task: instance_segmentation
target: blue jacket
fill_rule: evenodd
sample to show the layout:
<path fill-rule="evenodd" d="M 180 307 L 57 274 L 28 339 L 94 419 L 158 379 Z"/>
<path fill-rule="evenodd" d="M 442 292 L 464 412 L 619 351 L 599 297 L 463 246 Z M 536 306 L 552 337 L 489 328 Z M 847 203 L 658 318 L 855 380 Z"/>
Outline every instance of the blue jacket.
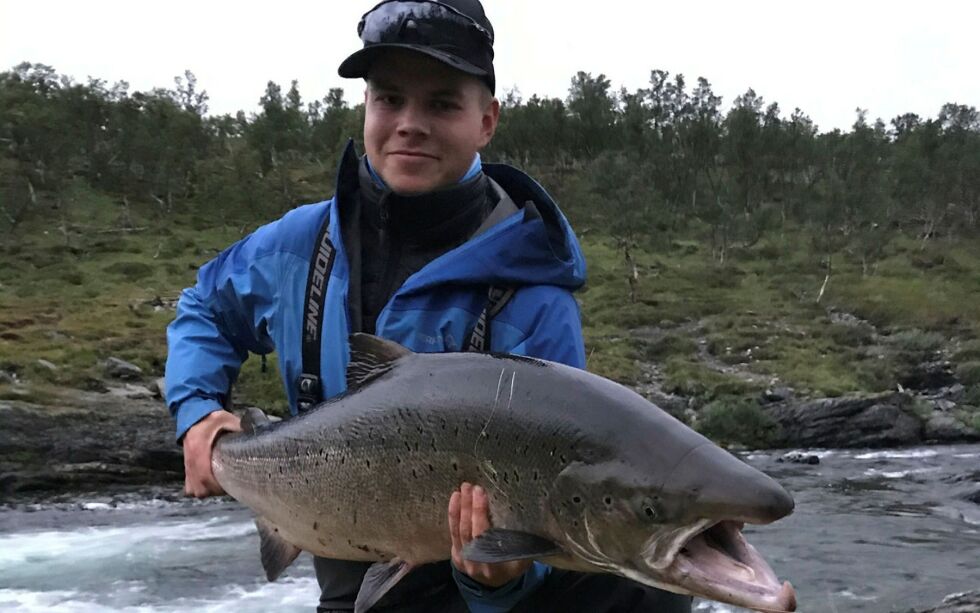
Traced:
<path fill-rule="evenodd" d="M 329 235 L 337 252 L 326 294 L 321 349 L 321 379 L 326 399 L 345 391 L 345 370 L 349 359 L 347 298 L 349 269 L 340 229 L 340 210 L 354 193 L 348 169 L 354 153 L 349 145 L 341 165 L 335 197 L 327 201 L 299 207 L 234 244 L 200 269 L 196 285 L 182 292 L 175 319 L 168 328 L 169 353 L 166 368 L 166 399 L 177 424 L 177 437 L 208 414 L 221 408 L 247 354 L 276 352 L 291 411 L 296 414 L 296 382 L 302 371 L 302 313 L 308 273 L 318 232 L 329 213 Z M 500 185 L 521 209 L 481 234 L 423 267 L 398 289 L 378 317 L 375 333 L 417 352 L 461 352 L 480 314 L 486 306 L 488 286 L 518 287 L 516 293 L 492 321 L 491 351 L 544 358 L 582 368 L 586 364 L 578 307 L 572 293 L 585 282 L 585 262 L 571 227 L 553 200 L 539 184 L 517 169 L 504 165 L 483 164 L 483 171 Z M 457 574 L 461 590 L 474 611 L 505 611 L 544 578 L 548 567 L 538 564 L 522 579 L 498 591 L 483 591 Z"/>

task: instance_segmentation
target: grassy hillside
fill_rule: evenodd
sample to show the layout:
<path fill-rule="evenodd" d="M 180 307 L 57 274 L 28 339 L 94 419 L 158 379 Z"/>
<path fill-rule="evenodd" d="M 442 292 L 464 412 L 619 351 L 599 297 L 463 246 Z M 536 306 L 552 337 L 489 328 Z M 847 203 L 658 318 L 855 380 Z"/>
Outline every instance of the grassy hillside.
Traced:
<path fill-rule="evenodd" d="M 720 266 L 693 229 L 687 238 L 651 238 L 632 252 L 639 272 L 635 302 L 630 302 L 626 264 L 615 240 L 593 229 L 583 233 L 583 245 L 590 267 L 589 284 L 580 294 L 590 370 L 627 383 L 654 377 L 666 391 L 696 398 L 697 404 L 751 397 L 774 385 L 792 387 L 799 396 L 833 396 L 852 392 L 894 389 L 911 369 L 925 361 L 947 359 L 967 388 L 967 409 L 980 403 L 980 243 L 920 242 L 907 237 L 893 240 L 873 275 L 863 276 L 857 260 L 844 252 L 833 257 L 833 272 L 821 302 L 816 301 L 827 267 L 799 232 L 787 231 L 734 254 Z M 162 375 L 166 352 L 165 329 L 180 289 L 194 282 L 196 268 L 260 222 L 228 219 L 220 224 L 200 213 L 163 213 L 156 204 L 132 203 L 127 214 L 116 197 L 93 192 L 78 184 L 68 209 L 51 210 L 48 223 L 33 222 L 0 239 L 0 369 L 15 372 L 26 385 L 0 385 L 0 398 L 29 396 L 43 404 L 51 387 L 97 388 L 102 385 L 100 361 L 112 355 L 135 363 L 153 378 Z M 282 411 L 283 396 L 272 356 L 267 373 L 260 372 L 258 358 L 245 364 L 237 396 L 242 400 Z M 37 360 L 54 363 L 54 371 Z"/>

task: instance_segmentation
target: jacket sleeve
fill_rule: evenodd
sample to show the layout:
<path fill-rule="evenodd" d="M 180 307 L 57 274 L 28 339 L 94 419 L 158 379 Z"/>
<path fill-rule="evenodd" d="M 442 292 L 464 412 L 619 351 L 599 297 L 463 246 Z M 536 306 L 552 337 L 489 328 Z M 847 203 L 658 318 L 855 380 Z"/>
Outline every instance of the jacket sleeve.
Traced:
<path fill-rule="evenodd" d="M 211 412 L 221 409 L 244 361 L 250 352 L 262 354 L 275 349 L 268 331 L 273 315 L 282 265 L 282 254 L 268 247 L 278 230 L 275 222 L 264 227 L 230 247 L 200 269 L 196 285 L 183 291 L 178 303 L 176 317 L 167 329 L 168 353 L 166 368 L 166 398 L 169 410 L 176 420 L 178 442 L 190 427 Z"/>
<path fill-rule="evenodd" d="M 566 290 L 557 288 L 548 288 L 545 299 L 537 301 L 538 309 L 526 338 L 509 352 L 559 362 L 578 368 L 585 368 L 585 356 L 583 336 L 578 304 L 572 294 Z M 551 572 L 551 567 L 536 560 L 524 575 L 496 589 L 486 587 L 473 580 L 453 566 L 453 576 L 471 613 L 506 613 L 537 589 Z"/>

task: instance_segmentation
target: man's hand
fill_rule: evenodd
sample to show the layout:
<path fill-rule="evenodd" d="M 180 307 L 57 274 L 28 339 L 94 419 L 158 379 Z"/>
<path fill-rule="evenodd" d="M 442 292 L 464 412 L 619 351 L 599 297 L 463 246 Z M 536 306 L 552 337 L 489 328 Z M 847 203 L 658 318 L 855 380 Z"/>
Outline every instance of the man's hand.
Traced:
<path fill-rule="evenodd" d="M 225 493 L 213 475 L 211 463 L 211 453 L 216 438 L 223 432 L 232 432 L 241 431 L 240 418 L 225 410 L 220 410 L 211 413 L 191 427 L 184 435 L 183 442 L 185 473 L 185 495 L 201 498 Z"/>
<path fill-rule="evenodd" d="M 477 582 L 489 587 L 499 587 L 523 575 L 532 564 L 532 560 L 523 560 L 495 563 L 480 563 L 467 561 L 462 556 L 463 547 L 490 527 L 488 498 L 484 489 L 464 482 L 458 491 L 454 492 L 450 498 L 448 515 L 452 544 L 452 561 L 456 568 Z"/>

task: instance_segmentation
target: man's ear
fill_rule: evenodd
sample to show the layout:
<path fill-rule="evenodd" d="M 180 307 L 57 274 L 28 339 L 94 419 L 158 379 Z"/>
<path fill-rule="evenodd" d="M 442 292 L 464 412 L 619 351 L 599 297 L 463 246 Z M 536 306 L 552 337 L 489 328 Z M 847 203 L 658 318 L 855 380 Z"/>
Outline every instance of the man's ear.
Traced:
<path fill-rule="evenodd" d="M 481 148 L 488 145 L 495 133 L 499 121 L 500 109 L 500 102 L 495 96 L 485 107 L 482 118 L 481 135 Z"/>

